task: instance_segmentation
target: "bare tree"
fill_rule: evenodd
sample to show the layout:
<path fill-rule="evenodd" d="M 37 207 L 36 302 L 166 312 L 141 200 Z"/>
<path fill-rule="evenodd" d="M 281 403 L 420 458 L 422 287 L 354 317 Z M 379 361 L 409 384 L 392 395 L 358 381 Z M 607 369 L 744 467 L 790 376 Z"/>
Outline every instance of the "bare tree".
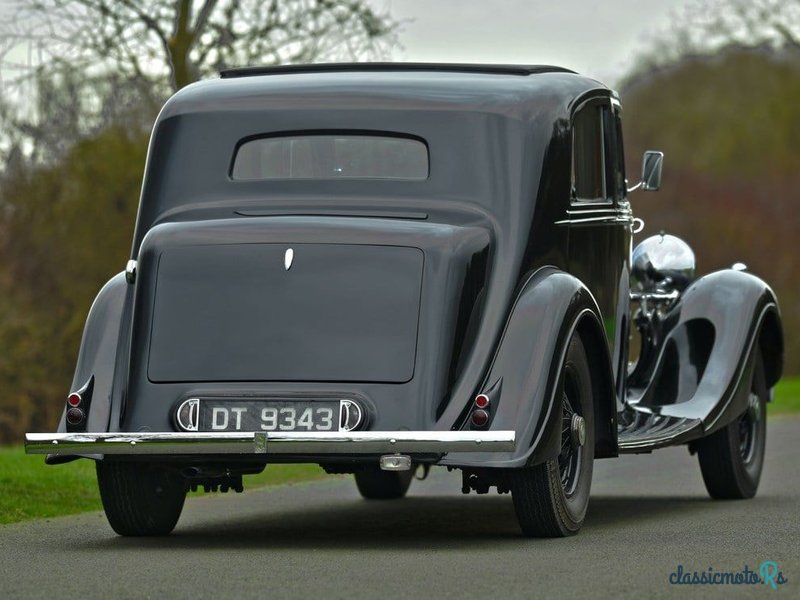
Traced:
<path fill-rule="evenodd" d="M 696 0 L 674 14 L 668 28 L 658 33 L 650 39 L 648 50 L 640 57 L 637 71 L 674 62 L 683 56 L 711 53 L 726 46 L 761 47 L 765 46 L 777 49 L 800 50 L 800 0 Z"/>
<path fill-rule="evenodd" d="M 767 44 L 778 47 L 783 46 L 800 47 L 800 0 L 717 0 L 713 2 L 699 2 L 689 6 L 683 19 L 684 28 L 694 44 L 699 48 L 736 44 L 747 46 Z"/>
<path fill-rule="evenodd" d="M 110 68 L 130 78 L 156 82 L 163 80 L 174 91 L 221 68 L 251 64 L 273 64 L 382 57 L 396 41 L 397 23 L 386 13 L 377 12 L 364 0 L 18 0 L 0 35 L 6 47 L 16 41 L 34 43 L 40 66 L 50 61 L 67 61 L 73 66 L 95 71 Z"/>
<path fill-rule="evenodd" d="M 93 133 L 125 117 L 147 123 L 168 95 L 196 80 L 232 66 L 370 59 L 384 57 L 397 42 L 398 22 L 366 0 L 18 0 L 0 10 L 0 115 L 5 132 L 0 138 L 0 151 L 27 145 L 29 156 L 57 158 L 78 136 Z"/>

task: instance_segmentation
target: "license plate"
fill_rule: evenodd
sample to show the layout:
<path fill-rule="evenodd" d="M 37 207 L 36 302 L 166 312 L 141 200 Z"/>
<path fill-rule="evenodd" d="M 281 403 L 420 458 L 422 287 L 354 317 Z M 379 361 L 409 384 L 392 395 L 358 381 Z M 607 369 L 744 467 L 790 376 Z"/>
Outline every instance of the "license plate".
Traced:
<path fill-rule="evenodd" d="M 198 431 L 307 431 L 347 431 L 355 428 L 360 424 L 362 413 L 360 406 L 351 400 L 317 400 L 313 401 L 291 400 L 233 400 L 199 399 L 198 424 Z"/>

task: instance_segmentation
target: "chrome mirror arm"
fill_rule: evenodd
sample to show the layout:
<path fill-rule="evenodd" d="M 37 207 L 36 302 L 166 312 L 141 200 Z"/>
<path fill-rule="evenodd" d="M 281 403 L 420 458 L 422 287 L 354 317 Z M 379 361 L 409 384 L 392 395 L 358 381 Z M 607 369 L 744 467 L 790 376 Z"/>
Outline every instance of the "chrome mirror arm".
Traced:
<path fill-rule="evenodd" d="M 642 188 L 644 183 L 645 182 L 641 181 L 640 182 L 631 187 L 627 188 L 627 193 L 630 193 L 636 191 L 641 188 Z"/>
<path fill-rule="evenodd" d="M 627 189 L 627 193 L 642 189 L 645 191 L 656 191 L 660 189 L 661 183 L 661 175 L 664 157 L 664 153 L 659 151 L 653 151 L 649 150 L 644 152 L 642 166 L 642 173 L 639 183 Z"/>

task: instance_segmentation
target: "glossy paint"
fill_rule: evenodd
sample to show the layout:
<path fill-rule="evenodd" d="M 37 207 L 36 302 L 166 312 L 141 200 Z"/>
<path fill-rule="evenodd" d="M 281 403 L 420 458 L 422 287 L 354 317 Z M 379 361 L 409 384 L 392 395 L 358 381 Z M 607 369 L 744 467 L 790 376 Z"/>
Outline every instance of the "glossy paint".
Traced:
<path fill-rule="evenodd" d="M 598 82 L 557 68 L 393 65 L 347 65 L 266 70 L 234 74 L 188 86 L 168 101 L 155 124 L 149 150 L 131 256 L 136 262 L 135 277 L 116 276 L 101 292 L 88 319 L 74 386 L 94 375 L 96 398 L 87 430 L 95 432 L 174 432 L 174 409 L 189 397 L 338 397 L 356 400 L 368 413 L 370 431 L 439 431 L 470 430 L 468 412 L 478 392 L 492 395 L 489 431 L 514 430 L 517 449 L 504 454 L 470 453 L 445 457 L 444 462 L 457 466 L 517 467 L 553 458 L 558 448 L 557 389 L 565 349 L 572 334 L 581 334 L 592 367 L 595 402 L 596 457 L 617 455 L 617 411 L 625 407 L 631 211 L 624 193 L 599 206 L 577 205 L 571 197 L 571 121 L 586 99 L 620 109 L 611 91 Z M 382 382 L 354 371 L 346 379 L 326 380 L 297 376 L 282 381 L 265 370 L 249 380 L 224 376 L 216 380 L 150 376 L 151 360 L 169 350 L 153 333 L 153 325 L 192 301 L 177 294 L 162 305 L 157 285 L 162 257 L 203 246 L 205 252 L 232 248 L 250 260 L 267 245 L 276 248 L 274 270 L 287 277 L 303 271 L 304 246 L 380 246 L 417 249 L 423 257 L 413 369 Z M 234 181 L 229 174 L 237 145 L 253 137 L 294 132 L 390 133 L 425 140 L 430 154 L 430 177 L 425 181 L 329 180 Z M 188 289 L 214 289 L 206 277 L 227 281 L 224 268 L 204 269 L 209 262 L 199 256 L 180 271 Z M 743 345 L 736 342 L 723 347 L 728 361 L 739 364 Z M 224 373 L 235 373 L 237 365 L 224 365 L 224 347 L 215 364 Z M 751 303 L 739 305 L 739 320 L 752 322 Z M 251 340 L 235 351 L 258 355 L 259 345 Z M 632 401 L 653 410 L 646 389 Z M 710 304 L 687 301 L 685 307 L 702 312 Z M 186 373 L 198 368 L 191 356 L 184 356 Z M 224 343 L 224 332 L 215 332 L 208 344 Z M 322 356 L 319 373 L 336 363 Z M 288 249 L 292 249 L 291 271 L 284 266 Z M 373 284 L 388 285 L 377 270 Z M 315 456 L 296 456 L 295 460 L 315 461 Z M 417 457 L 435 463 L 440 456 Z M 303 322 L 300 311 L 289 320 Z M 303 310 L 286 304 L 280 310 Z M 203 339 L 192 342 L 201 352 Z"/>
<path fill-rule="evenodd" d="M 663 323 L 663 340 L 644 378 L 631 377 L 628 403 L 636 412 L 676 420 L 685 420 L 674 432 L 675 436 L 663 442 L 689 441 L 713 432 L 738 418 L 746 410 L 756 356 L 759 352 L 765 360 L 768 387 L 774 387 L 781 375 L 783 359 L 783 343 L 777 299 L 767 284 L 749 273 L 728 269 L 701 277 L 687 288 L 679 300 L 668 312 Z M 624 449 L 627 445 L 624 439 L 620 445 Z"/>
<path fill-rule="evenodd" d="M 100 291 L 90 309 L 83 335 L 72 384 L 69 390 L 80 390 L 94 377 L 91 408 L 86 429 L 90 431 L 108 431 L 110 419 L 113 378 L 120 336 L 120 328 L 126 294 L 129 287 L 122 272 L 113 277 Z M 59 430 L 66 431 L 63 418 Z"/>
<path fill-rule="evenodd" d="M 612 400 L 614 395 L 610 360 L 596 302 L 586 286 L 572 275 L 550 267 L 545 267 L 533 273 L 525 282 L 512 309 L 483 388 L 490 391 L 490 427 L 497 430 L 512 429 L 517 430 L 518 446 L 514 452 L 489 455 L 479 454 L 444 458 L 444 464 L 471 466 L 517 467 L 538 463 L 557 456 L 560 448 L 560 414 L 556 409 L 562 405 L 557 393 L 561 368 L 571 336 L 578 333 L 586 343 L 592 368 L 597 377 L 594 382 L 597 420 L 595 424 L 600 456 L 616 456 L 616 415 Z M 456 413 L 460 405 L 453 403 L 444 415 L 445 419 L 463 420 L 464 416 Z M 520 403 L 519 398 L 530 399 Z"/>
<path fill-rule="evenodd" d="M 483 387 L 487 368 L 496 355 L 509 311 L 531 273 L 545 266 L 568 270 L 569 228 L 553 224 L 567 214 L 569 199 L 570 120 L 575 100 L 591 90 L 608 97 L 610 92 L 592 80 L 558 70 L 536 69 L 526 73 L 407 70 L 275 74 L 201 83 L 177 94 L 165 107 L 154 130 L 133 250 L 138 266 L 125 416 L 119 426 L 130 431 L 170 427 L 167 406 L 188 395 L 216 394 L 313 395 L 332 393 L 360 398 L 371 413 L 371 428 L 380 429 L 444 430 L 464 427 L 463 409 Z M 213 243 L 226 244 L 387 244 L 419 248 L 426 254 L 414 378 L 404 383 L 273 381 L 226 383 L 153 383 L 146 375 L 153 311 L 156 260 L 170 247 Z M 233 152 L 242 139 L 275 132 L 328 130 L 393 132 L 425 140 L 430 152 L 431 172 L 428 181 L 231 181 L 228 170 Z M 523 417 L 514 427 L 527 438 L 517 462 L 527 460 L 542 401 L 523 388 L 521 397 L 510 396 L 504 403 L 519 403 Z M 550 359 L 540 364 L 542 354 L 527 359 L 527 371 L 553 386 Z M 506 376 L 513 391 L 513 374 Z"/>

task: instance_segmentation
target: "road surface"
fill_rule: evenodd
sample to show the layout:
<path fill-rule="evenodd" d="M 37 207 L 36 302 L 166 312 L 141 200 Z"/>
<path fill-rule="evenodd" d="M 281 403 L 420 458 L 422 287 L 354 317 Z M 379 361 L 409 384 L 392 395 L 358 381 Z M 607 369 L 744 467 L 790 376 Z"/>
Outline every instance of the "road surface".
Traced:
<path fill-rule="evenodd" d="M 786 419 L 770 423 L 766 467 L 758 496 L 751 501 L 713 502 L 707 498 L 696 461 L 683 447 L 596 462 L 592 499 L 584 528 L 577 537 L 558 540 L 527 540 L 518 533 L 509 495 L 461 496 L 459 474 L 436 469 L 428 480 L 414 483 L 407 499 L 394 502 L 365 502 L 347 478 L 189 500 L 174 535 L 159 539 L 126 539 L 115 536 L 99 512 L 0 527 L 0 596 L 7 598 L 337 598 L 516 598 L 769 597 L 776 592 L 764 585 L 674 586 L 668 577 L 679 565 L 692 571 L 757 569 L 763 561 L 775 561 L 788 581 L 776 591 L 786 597 L 800 597 L 800 419 Z"/>

